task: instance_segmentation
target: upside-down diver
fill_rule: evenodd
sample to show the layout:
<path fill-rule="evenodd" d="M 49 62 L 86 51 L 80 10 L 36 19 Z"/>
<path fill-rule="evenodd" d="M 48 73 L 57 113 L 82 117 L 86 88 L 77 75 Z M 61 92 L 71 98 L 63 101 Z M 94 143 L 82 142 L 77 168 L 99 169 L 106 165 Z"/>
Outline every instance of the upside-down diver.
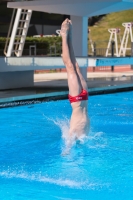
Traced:
<path fill-rule="evenodd" d="M 75 57 L 72 42 L 72 24 L 71 20 L 67 19 L 62 23 L 60 34 L 62 38 L 62 58 L 67 71 L 68 81 L 69 93 L 68 97 L 72 107 L 72 113 L 70 123 L 69 136 L 73 137 L 78 140 L 81 137 L 88 134 L 90 124 L 88 114 L 88 89 L 86 81 L 83 76 L 81 72 L 78 64 Z"/>

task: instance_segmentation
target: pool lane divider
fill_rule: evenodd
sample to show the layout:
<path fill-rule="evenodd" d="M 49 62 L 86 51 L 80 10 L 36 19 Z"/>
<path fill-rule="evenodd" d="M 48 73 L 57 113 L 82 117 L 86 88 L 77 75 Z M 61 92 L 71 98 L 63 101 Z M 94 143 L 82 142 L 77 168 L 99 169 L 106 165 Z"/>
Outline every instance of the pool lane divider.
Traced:
<path fill-rule="evenodd" d="M 63 91 L 59 92 L 45 93 L 40 94 L 36 94 L 30 95 L 20 96 L 5 98 L 1 98 L 0 101 L 0 108 L 10 107 L 14 106 L 27 105 L 38 103 L 41 103 L 46 101 L 59 100 L 67 99 L 68 97 L 68 91 Z M 121 85 L 109 86 L 104 87 L 94 88 L 90 88 L 88 89 L 89 95 L 94 95 L 105 94 L 119 92 L 125 91 L 129 91 L 133 90 L 133 84 L 125 84 Z"/>

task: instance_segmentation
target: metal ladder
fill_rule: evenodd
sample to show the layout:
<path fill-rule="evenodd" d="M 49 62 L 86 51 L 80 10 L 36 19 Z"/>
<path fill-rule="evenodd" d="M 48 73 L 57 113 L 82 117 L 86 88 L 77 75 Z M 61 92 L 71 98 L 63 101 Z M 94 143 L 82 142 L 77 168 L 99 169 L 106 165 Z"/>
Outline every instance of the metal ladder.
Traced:
<path fill-rule="evenodd" d="M 88 30 L 89 36 L 89 40 L 91 48 L 92 53 L 94 54 L 94 44 L 92 40 L 91 34 L 91 30 L 89 28 Z"/>
<path fill-rule="evenodd" d="M 111 28 L 113 29 L 108 29 L 109 33 L 110 31 L 110 36 L 107 48 L 105 56 L 107 57 L 107 56 L 112 54 L 110 53 L 109 52 L 111 48 L 111 42 L 114 41 L 115 43 L 115 52 L 114 56 L 115 54 L 117 58 L 119 56 L 118 47 L 118 40 L 117 36 L 119 36 L 120 39 L 120 29 L 116 28 Z M 121 38 L 120 41 L 121 43 Z"/>
<path fill-rule="evenodd" d="M 32 10 L 17 9 L 17 13 L 15 8 L 13 11 L 13 12 L 10 25 L 6 42 L 4 50 L 4 54 L 8 57 L 14 56 L 14 53 L 17 57 L 21 57 L 22 55 L 25 42 L 25 41 L 27 34 L 29 26 L 32 13 Z M 15 15 L 16 12 L 16 17 Z M 14 20 L 15 18 L 15 22 Z M 14 21 L 14 25 L 13 23 Z"/>
<path fill-rule="evenodd" d="M 132 31 L 133 23 L 132 22 L 129 22 L 121 24 L 125 27 L 125 29 L 124 34 L 122 40 L 119 53 L 119 55 L 120 57 L 122 53 L 123 57 L 126 55 L 126 50 L 130 50 L 132 48 L 127 48 L 129 38 L 129 34 L 130 36 L 131 42 L 133 42 L 133 36 Z"/>

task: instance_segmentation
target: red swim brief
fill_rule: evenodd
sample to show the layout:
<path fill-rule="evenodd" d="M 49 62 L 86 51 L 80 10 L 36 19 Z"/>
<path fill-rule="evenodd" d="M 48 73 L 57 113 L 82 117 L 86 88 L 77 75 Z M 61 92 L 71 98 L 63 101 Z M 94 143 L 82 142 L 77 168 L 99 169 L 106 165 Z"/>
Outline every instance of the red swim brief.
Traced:
<path fill-rule="evenodd" d="M 87 91 L 83 89 L 79 95 L 77 96 L 73 96 L 75 97 L 68 95 L 68 96 L 70 103 L 76 102 L 84 100 L 88 100 L 88 92 Z"/>

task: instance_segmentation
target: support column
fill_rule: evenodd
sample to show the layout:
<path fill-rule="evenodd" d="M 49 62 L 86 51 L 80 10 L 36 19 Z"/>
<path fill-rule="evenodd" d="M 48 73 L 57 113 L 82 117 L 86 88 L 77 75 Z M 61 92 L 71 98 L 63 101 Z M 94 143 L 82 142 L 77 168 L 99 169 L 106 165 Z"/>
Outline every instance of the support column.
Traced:
<path fill-rule="evenodd" d="M 73 40 L 73 44 L 75 55 L 76 56 L 80 56 L 87 57 L 88 55 L 88 17 L 75 16 L 71 16 L 71 18 L 73 26 L 73 31 L 72 36 Z M 85 79 L 87 79 L 87 68 L 81 68 L 81 71 Z"/>
<path fill-rule="evenodd" d="M 133 57 L 133 42 L 131 42 L 131 57 Z M 133 69 L 133 62 L 131 65 L 131 69 Z"/>

